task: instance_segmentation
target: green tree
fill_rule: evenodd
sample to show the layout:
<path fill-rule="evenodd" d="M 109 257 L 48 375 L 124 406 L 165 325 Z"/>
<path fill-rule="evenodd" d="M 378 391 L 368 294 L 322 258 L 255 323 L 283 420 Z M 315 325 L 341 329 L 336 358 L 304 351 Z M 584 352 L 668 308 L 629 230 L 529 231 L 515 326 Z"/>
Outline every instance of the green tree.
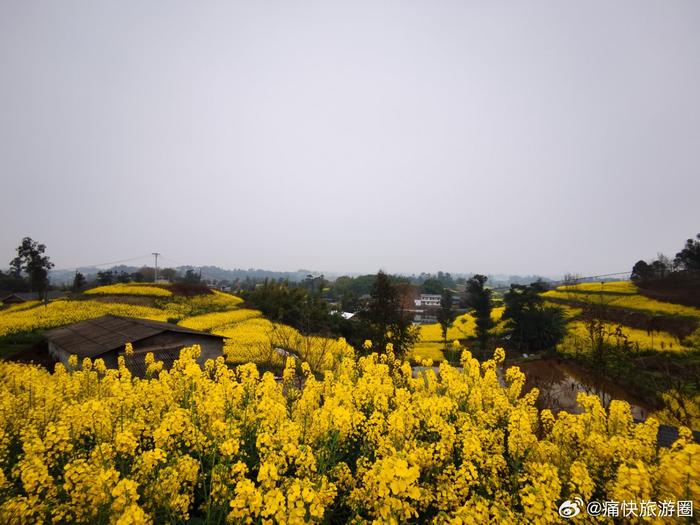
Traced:
<path fill-rule="evenodd" d="M 99 285 L 110 285 L 114 283 L 115 279 L 115 273 L 111 270 L 106 270 L 102 271 L 97 271 L 97 281 Z"/>
<path fill-rule="evenodd" d="M 177 279 L 177 275 L 178 277 L 177 271 L 173 268 L 164 268 L 159 271 L 159 277 L 166 280 L 170 282 L 175 282 Z"/>
<path fill-rule="evenodd" d="M 252 291 L 243 293 L 243 296 L 248 304 L 261 311 L 268 319 L 292 326 L 305 334 L 319 334 L 328 332 L 334 321 L 330 317 L 327 303 L 321 297 L 321 291 L 310 293 L 304 287 L 293 287 L 286 281 L 279 282 L 270 280 L 266 280 Z"/>
<path fill-rule="evenodd" d="M 700 233 L 696 235 L 696 240 L 692 239 L 688 239 L 684 248 L 676 254 L 674 261 L 677 266 L 688 271 L 700 271 Z"/>
<path fill-rule="evenodd" d="M 75 293 L 80 291 L 85 287 L 86 283 L 86 279 L 84 275 L 80 272 L 76 272 L 73 282 L 72 289 Z"/>
<path fill-rule="evenodd" d="M 424 281 L 421 287 L 422 293 L 429 294 L 442 294 L 445 288 L 442 282 L 437 279 L 431 278 Z"/>
<path fill-rule="evenodd" d="M 562 310 L 556 307 L 546 306 L 540 294 L 542 290 L 536 285 L 520 285 L 514 284 L 504 296 L 505 309 L 502 318 L 506 323 L 506 330 L 511 343 L 522 352 L 553 351 L 566 334 L 566 320 Z"/>
<path fill-rule="evenodd" d="M 649 264 L 642 260 L 638 260 L 635 264 L 632 269 L 631 275 L 630 279 L 636 284 L 641 284 L 649 280 L 653 277 L 653 271 Z"/>
<path fill-rule="evenodd" d="M 456 315 L 453 309 L 453 295 L 452 291 L 448 289 L 444 289 L 442 295 L 439 308 L 436 315 L 438 323 L 440 324 L 445 348 L 447 347 L 447 334 L 455 319 Z"/>
<path fill-rule="evenodd" d="M 187 269 L 183 278 L 183 282 L 196 284 L 201 282 L 201 277 L 200 273 L 192 269 Z"/>
<path fill-rule="evenodd" d="M 372 289 L 370 302 L 360 316 L 364 323 L 374 350 L 380 352 L 384 351 L 390 342 L 397 357 L 405 357 L 418 339 L 418 330 L 413 326 L 411 316 L 404 308 L 402 295 L 399 290 L 399 283 L 393 283 L 390 277 L 381 270 L 376 276 Z"/>
<path fill-rule="evenodd" d="M 339 301 L 342 310 L 350 312 L 356 312 L 362 309 L 363 303 L 363 296 L 369 295 L 372 289 L 376 276 L 374 275 L 365 275 L 356 277 L 342 276 L 337 278 L 331 287 L 331 297 Z"/>
<path fill-rule="evenodd" d="M 141 275 L 142 282 L 155 282 L 155 267 L 143 266 L 138 271 Z"/>
<path fill-rule="evenodd" d="M 492 291 L 484 286 L 488 279 L 485 275 L 476 274 L 467 281 L 465 293 L 465 304 L 474 311 L 474 315 L 476 323 L 476 336 L 485 359 L 486 355 L 486 346 L 488 339 L 490 330 L 494 325 L 491 316 L 493 306 L 492 297 Z"/>
<path fill-rule="evenodd" d="M 17 249 L 17 256 L 10 263 L 11 270 L 14 275 L 19 276 L 23 274 L 27 275 L 31 290 L 37 292 L 39 299 L 44 298 L 49 285 L 48 274 L 49 270 L 55 266 L 45 254 L 46 245 L 40 244 L 28 237 L 25 237 L 20 245 Z"/>

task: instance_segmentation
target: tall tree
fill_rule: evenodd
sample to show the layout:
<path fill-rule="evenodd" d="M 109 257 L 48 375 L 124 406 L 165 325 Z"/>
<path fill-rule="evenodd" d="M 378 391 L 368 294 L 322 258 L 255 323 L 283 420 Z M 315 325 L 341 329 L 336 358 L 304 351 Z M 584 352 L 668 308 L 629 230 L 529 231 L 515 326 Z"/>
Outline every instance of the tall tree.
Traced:
<path fill-rule="evenodd" d="M 487 344 L 490 329 L 494 326 L 491 316 L 493 306 L 492 299 L 492 291 L 484 286 L 488 279 L 485 275 L 476 274 L 466 282 L 465 301 L 466 305 L 474 310 L 474 315 L 476 322 L 476 335 L 483 353 L 486 358 L 486 342 Z"/>
<path fill-rule="evenodd" d="M 397 357 L 402 357 L 407 354 L 418 338 L 418 330 L 413 326 L 411 316 L 404 308 L 402 295 L 399 290 L 397 284 L 392 283 L 390 277 L 382 271 L 377 274 L 372 288 L 370 301 L 361 316 L 367 325 L 370 338 L 372 342 L 372 348 L 380 352 L 384 351 L 390 342 Z"/>
<path fill-rule="evenodd" d="M 72 288 L 74 292 L 78 292 L 80 291 L 85 287 L 86 283 L 86 279 L 84 275 L 80 272 L 76 272 L 73 282 Z"/>
<path fill-rule="evenodd" d="M 166 280 L 170 282 L 174 282 L 176 281 L 178 276 L 177 271 L 173 268 L 164 268 L 159 271 L 159 277 Z"/>
<path fill-rule="evenodd" d="M 442 295 L 439 308 L 436 315 L 438 323 L 440 324 L 445 349 L 447 346 L 447 334 L 455 319 L 456 315 L 453 308 L 453 295 L 452 291 L 448 289 L 444 289 Z"/>
<path fill-rule="evenodd" d="M 634 283 L 639 284 L 643 283 L 649 280 L 653 277 L 653 270 L 648 263 L 642 260 L 638 260 L 632 268 L 631 279 Z"/>
<path fill-rule="evenodd" d="M 696 235 L 696 240 L 692 239 L 688 239 L 684 248 L 676 254 L 674 261 L 676 265 L 688 271 L 700 271 L 700 233 Z"/>
<path fill-rule="evenodd" d="M 20 245 L 17 249 L 17 256 L 9 263 L 13 274 L 19 276 L 26 273 L 30 284 L 31 290 L 38 293 L 39 298 L 44 298 L 49 285 L 48 274 L 49 270 L 55 266 L 45 254 L 46 245 L 40 244 L 28 237 L 25 237 Z"/>

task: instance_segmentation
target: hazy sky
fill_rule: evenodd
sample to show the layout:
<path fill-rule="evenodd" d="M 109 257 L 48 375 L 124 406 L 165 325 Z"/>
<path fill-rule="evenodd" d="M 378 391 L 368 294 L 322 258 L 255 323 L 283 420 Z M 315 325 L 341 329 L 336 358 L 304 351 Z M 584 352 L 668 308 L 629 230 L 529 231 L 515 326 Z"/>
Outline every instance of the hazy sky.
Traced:
<path fill-rule="evenodd" d="M 45 242 L 57 268 L 120 260 L 160 250 L 168 263 L 290 270 L 421 272 L 439 270 L 488 273 L 593 274 L 628 270 L 637 259 L 675 253 L 700 226 L 700 1 L 538 1 L 329 2 L 261 1 L 54 1 L 0 0 L 0 266 L 6 265 L 23 235 Z"/>

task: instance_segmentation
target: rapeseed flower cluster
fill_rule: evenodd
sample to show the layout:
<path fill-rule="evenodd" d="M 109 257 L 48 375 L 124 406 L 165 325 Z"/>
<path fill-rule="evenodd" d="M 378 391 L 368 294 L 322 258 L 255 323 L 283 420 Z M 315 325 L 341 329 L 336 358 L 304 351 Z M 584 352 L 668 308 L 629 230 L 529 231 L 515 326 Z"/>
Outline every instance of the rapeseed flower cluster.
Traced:
<path fill-rule="evenodd" d="M 181 522 L 194 518 L 203 523 L 558 523 L 557 506 L 567 498 L 700 500 L 700 448 L 685 428 L 672 449 L 656 449 L 657 422 L 634 423 L 627 403 L 614 400 L 606 412 L 596 396 L 580 395 L 583 414 L 537 412 L 535 391 L 521 395 L 525 377 L 516 367 L 503 370 L 503 351 L 497 351 L 492 360 L 480 363 L 464 350 L 459 369 L 442 363 L 437 374 L 431 368 L 414 375 L 409 363 L 395 359 L 392 352 L 355 359 L 349 354 L 323 374 L 314 374 L 306 362 L 298 369 L 289 357 L 281 381 L 249 364 L 230 368 L 221 357 L 200 368 L 196 360 L 198 347 L 184 349 L 171 370 L 156 370 L 145 379 L 133 378 L 121 359 L 118 369 L 107 369 L 100 360 L 57 366 L 54 373 L 29 365 L 0 362 L 0 523 L 148 523 Z"/>
<path fill-rule="evenodd" d="M 108 314 L 149 319 L 160 321 L 166 321 L 169 316 L 168 312 L 152 307 L 120 303 L 108 303 L 95 301 L 60 299 L 52 301 L 48 305 L 38 304 L 21 309 L 7 310 L 0 312 L 0 337 L 12 334 L 18 334 L 53 328 L 102 316 Z"/>
<path fill-rule="evenodd" d="M 234 310 L 208 313 L 187 318 L 179 323 L 182 326 L 193 329 L 207 331 L 217 332 L 230 326 L 250 319 L 262 317 L 262 313 L 258 310 L 246 309 L 232 309 Z"/>
<path fill-rule="evenodd" d="M 96 287 L 85 291 L 85 295 L 127 295 L 153 297 L 169 297 L 173 295 L 172 292 L 165 287 L 139 283 L 116 283 L 118 284 L 107 285 Z"/>

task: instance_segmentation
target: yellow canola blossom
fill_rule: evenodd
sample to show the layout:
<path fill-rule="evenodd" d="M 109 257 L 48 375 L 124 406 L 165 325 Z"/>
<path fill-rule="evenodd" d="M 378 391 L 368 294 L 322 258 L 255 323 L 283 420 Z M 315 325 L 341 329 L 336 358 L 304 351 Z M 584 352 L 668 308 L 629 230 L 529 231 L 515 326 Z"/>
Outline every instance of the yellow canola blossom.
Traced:
<path fill-rule="evenodd" d="M 342 338 L 336 339 L 314 336 L 304 336 L 292 327 L 272 322 L 260 317 L 254 317 L 213 332 L 227 337 L 224 350 L 228 362 L 235 364 L 254 363 L 265 368 L 282 368 L 288 357 L 294 357 L 309 365 L 313 371 L 321 372 L 335 369 L 342 359 L 354 356 L 354 349 Z"/>
<path fill-rule="evenodd" d="M 616 294 L 633 295 L 638 294 L 638 287 L 630 281 L 611 281 L 609 282 L 591 282 L 568 285 L 557 287 L 558 291 L 574 293 L 589 293 L 612 294 Z"/>
<path fill-rule="evenodd" d="M 542 293 L 543 297 L 550 299 L 568 302 L 580 302 L 596 304 L 603 304 L 608 307 L 626 309 L 661 315 L 673 315 L 700 318 L 700 308 L 660 301 L 638 294 L 616 292 L 614 293 L 587 291 L 570 291 L 563 287 Z"/>
<path fill-rule="evenodd" d="M 174 296 L 169 298 L 156 300 L 156 305 L 167 311 L 170 317 L 184 318 L 190 316 L 198 316 L 208 313 L 225 311 L 234 309 L 244 301 L 241 298 L 230 294 L 221 292 L 217 290 L 211 290 L 212 293 L 188 297 L 184 296 Z"/>
<path fill-rule="evenodd" d="M 159 309 L 143 306 L 118 303 L 104 303 L 95 301 L 55 300 L 46 305 L 40 305 L 30 309 L 15 311 L 0 311 L 0 337 L 10 334 L 26 332 L 43 329 L 48 329 L 110 314 L 162 321 L 166 321 L 168 317 L 167 313 Z"/>
<path fill-rule="evenodd" d="M 475 320 L 471 314 L 467 313 L 457 317 L 454 321 L 452 327 L 448 328 L 447 337 L 448 341 L 456 339 L 461 339 L 474 336 L 476 327 Z M 439 323 L 425 324 L 420 326 L 420 342 L 443 342 L 441 327 Z"/>
<path fill-rule="evenodd" d="M 229 311 L 209 313 L 187 318 L 179 323 L 182 326 L 189 328 L 206 331 L 211 331 L 215 333 L 237 323 L 262 316 L 261 312 L 257 310 L 247 309 L 238 309 Z"/>
<path fill-rule="evenodd" d="M 452 327 L 448 328 L 447 337 L 448 341 L 452 341 L 456 339 L 461 339 L 475 336 L 476 332 L 476 324 L 475 319 L 470 312 L 457 317 L 454 321 Z M 439 323 L 420 325 L 420 342 L 443 342 L 441 326 Z M 505 309 L 504 307 L 495 307 L 491 313 L 491 317 L 495 324 L 499 322 Z"/>
<path fill-rule="evenodd" d="M 439 323 L 420 325 L 420 338 L 412 350 L 410 357 L 415 361 L 419 361 L 426 358 L 437 362 L 445 360 L 444 349 L 444 344 L 441 327 Z M 461 315 L 456 318 L 447 333 L 447 341 L 451 341 L 473 337 L 476 335 L 476 323 L 475 319 L 471 313 L 467 313 Z M 497 307 L 492 310 L 491 317 L 496 324 L 492 330 L 492 334 L 500 334 L 504 328 L 504 324 L 501 320 L 505 307 Z"/>
<path fill-rule="evenodd" d="M 198 347 L 184 349 L 172 369 L 145 379 L 133 378 L 125 367 L 107 370 L 101 362 L 84 361 L 81 370 L 69 371 L 59 364 L 54 374 L 33 365 L 0 362 L 0 523 L 178 523 L 190 520 L 203 523 L 482 523 L 545 524 L 562 523 L 556 509 L 566 499 L 638 500 L 700 500 L 700 447 L 684 427 L 672 449 L 656 448 L 657 421 L 634 423 L 627 403 L 613 400 L 607 412 L 594 395 L 579 395 L 582 414 L 539 412 L 535 406 L 537 391 L 522 396 L 524 376 L 516 367 L 501 371 L 503 353 L 481 364 L 465 351 L 458 369 L 442 363 L 438 373 L 429 368 L 414 379 L 410 365 L 389 356 L 346 357 L 320 378 L 303 366 L 303 384 L 294 382 L 295 368 L 288 365 L 283 382 L 249 364 L 230 369 L 222 358 L 197 366 Z M 675 515 L 663 523 L 683 523 Z"/>
<path fill-rule="evenodd" d="M 621 345 L 625 339 L 632 349 L 642 351 L 649 350 L 679 352 L 688 351 L 675 336 L 663 331 L 648 331 L 620 325 L 618 332 L 618 325 L 611 323 L 604 323 L 605 331 L 610 334 L 609 339 L 613 343 L 619 340 Z M 572 353 L 575 348 L 584 349 L 591 346 L 585 343 L 590 339 L 585 323 L 581 321 L 573 321 L 568 324 L 568 333 L 564 341 L 560 344 L 559 349 L 562 353 Z"/>
<path fill-rule="evenodd" d="M 137 283 L 119 283 L 117 284 L 101 286 L 83 292 L 87 295 L 128 295 L 154 297 L 168 297 L 172 296 L 172 292 L 165 288 L 159 286 Z"/>
<path fill-rule="evenodd" d="M 25 301 L 25 302 L 12 305 L 4 307 L 0 310 L 0 314 L 4 314 L 26 310 L 33 308 L 41 304 L 43 304 L 42 301 L 36 300 Z"/>

